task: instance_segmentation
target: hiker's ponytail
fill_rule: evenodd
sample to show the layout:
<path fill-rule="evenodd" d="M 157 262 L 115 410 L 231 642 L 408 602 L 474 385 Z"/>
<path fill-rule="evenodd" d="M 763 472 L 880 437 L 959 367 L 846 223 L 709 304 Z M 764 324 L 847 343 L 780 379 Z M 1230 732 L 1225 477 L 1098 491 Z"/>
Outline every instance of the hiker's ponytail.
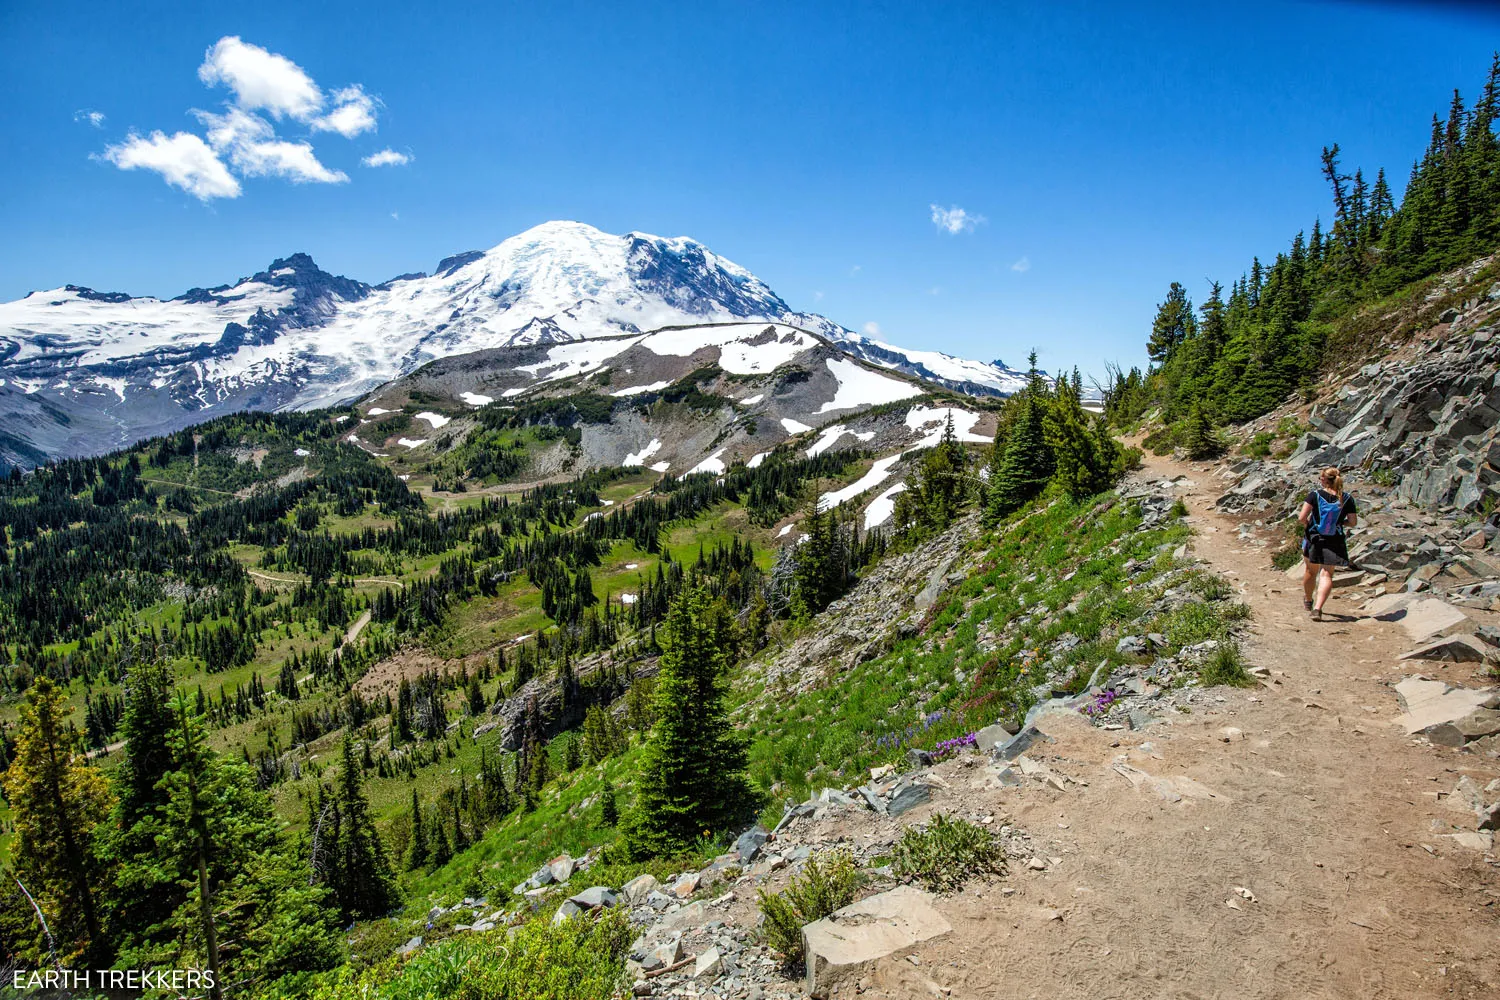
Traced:
<path fill-rule="evenodd" d="M 1344 497 L 1344 479 L 1339 469 L 1333 465 L 1323 469 L 1320 475 L 1320 480 L 1326 488 L 1340 498 Z"/>

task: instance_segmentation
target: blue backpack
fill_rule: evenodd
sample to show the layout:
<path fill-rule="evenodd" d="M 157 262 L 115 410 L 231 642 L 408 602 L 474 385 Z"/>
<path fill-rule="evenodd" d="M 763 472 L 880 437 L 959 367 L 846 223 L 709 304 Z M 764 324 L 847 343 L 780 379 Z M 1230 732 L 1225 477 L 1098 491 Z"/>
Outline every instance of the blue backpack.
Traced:
<path fill-rule="evenodd" d="M 1317 506 L 1316 515 L 1310 526 L 1313 533 L 1326 537 L 1332 537 L 1342 533 L 1343 529 L 1340 523 L 1345 504 L 1345 498 L 1341 496 L 1337 501 L 1331 501 L 1325 498 L 1321 491 L 1314 491 Z"/>

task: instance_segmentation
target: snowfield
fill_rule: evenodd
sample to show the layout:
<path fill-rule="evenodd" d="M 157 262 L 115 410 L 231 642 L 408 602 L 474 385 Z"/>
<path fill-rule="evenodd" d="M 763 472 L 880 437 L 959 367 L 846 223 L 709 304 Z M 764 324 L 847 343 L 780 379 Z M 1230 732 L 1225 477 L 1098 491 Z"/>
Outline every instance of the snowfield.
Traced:
<path fill-rule="evenodd" d="M 469 391 L 465 391 L 460 394 L 460 398 L 466 403 L 472 406 L 481 407 L 494 402 L 494 398 L 489 396 L 476 393 Z"/>
<path fill-rule="evenodd" d="M 811 426 L 802 423 L 791 418 L 783 417 L 780 422 L 786 431 L 790 434 L 797 434 L 813 430 Z"/>
<path fill-rule="evenodd" d="M 435 413 L 429 411 L 425 411 L 415 415 L 415 419 L 427 421 L 434 429 L 439 429 L 451 422 L 451 418 Z"/>
<path fill-rule="evenodd" d="M 826 365 L 838 382 L 838 389 L 833 400 L 824 403 L 819 410 L 820 414 L 836 410 L 884 404 L 922 394 L 922 389 L 904 381 L 883 376 L 870 371 L 852 360 L 842 359 L 827 359 Z"/>
<path fill-rule="evenodd" d="M 948 418 L 952 418 L 956 437 L 960 442 L 975 443 L 991 443 L 992 438 L 973 433 L 972 429 L 980 421 L 980 415 L 964 409 L 949 407 L 931 408 L 924 406 L 915 406 L 906 416 L 904 424 L 913 431 L 925 436 L 910 447 L 914 449 L 935 447 L 941 440 Z"/>
<path fill-rule="evenodd" d="M 899 462 L 902 456 L 898 454 L 877 460 L 869 471 L 857 481 L 840 490 L 822 494 L 819 500 L 819 510 L 829 510 L 851 500 L 884 482 L 890 475 L 890 469 Z"/>
<path fill-rule="evenodd" d="M 726 449 L 721 449 L 704 459 L 686 474 L 704 473 L 721 474 L 725 472 L 726 467 L 722 457 Z"/>
<path fill-rule="evenodd" d="M 642 451 L 627 454 L 622 462 L 622 466 L 635 466 L 644 465 L 647 459 L 656 454 L 662 446 L 662 442 L 658 439 L 653 438 L 647 446 Z"/>
<path fill-rule="evenodd" d="M 894 510 L 894 499 L 897 494 L 906 490 L 908 486 L 903 482 L 894 485 L 870 502 L 865 512 L 864 525 L 867 530 L 885 523 L 891 518 Z"/>

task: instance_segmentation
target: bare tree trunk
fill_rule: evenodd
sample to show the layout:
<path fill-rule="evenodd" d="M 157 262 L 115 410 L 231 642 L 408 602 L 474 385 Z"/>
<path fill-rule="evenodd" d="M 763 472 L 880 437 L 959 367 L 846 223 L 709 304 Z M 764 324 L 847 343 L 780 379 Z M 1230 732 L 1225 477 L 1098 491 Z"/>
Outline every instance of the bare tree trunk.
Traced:
<path fill-rule="evenodd" d="M 213 981 L 209 991 L 214 1000 L 222 1000 L 223 996 L 221 978 L 220 959 L 215 921 L 213 914 L 213 904 L 206 863 L 206 845 L 200 840 L 197 862 L 200 888 L 200 905 L 209 967 Z"/>

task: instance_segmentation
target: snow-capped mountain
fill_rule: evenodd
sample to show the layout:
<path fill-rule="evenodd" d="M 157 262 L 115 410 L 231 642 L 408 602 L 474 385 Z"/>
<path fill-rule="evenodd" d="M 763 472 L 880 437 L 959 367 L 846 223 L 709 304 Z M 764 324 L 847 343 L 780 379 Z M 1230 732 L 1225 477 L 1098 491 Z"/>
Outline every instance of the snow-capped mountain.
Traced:
<path fill-rule="evenodd" d="M 68 285 L 0 305 L 0 460 L 27 464 L 58 455 L 97 453 L 236 409 L 310 408 L 350 400 L 433 359 L 507 346 L 553 344 L 705 325 L 775 322 L 821 337 L 867 362 L 974 394 L 1004 394 L 1024 384 L 1024 377 L 1002 365 L 895 347 L 853 333 L 822 316 L 794 311 L 754 274 L 693 240 L 631 233 L 618 237 L 577 222 L 548 222 L 488 249 L 445 257 L 432 274 L 407 274 L 375 286 L 323 272 L 306 253 L 275 260 L 266 271 L 216 288 L 196 288 L 167 301 Z"/>

